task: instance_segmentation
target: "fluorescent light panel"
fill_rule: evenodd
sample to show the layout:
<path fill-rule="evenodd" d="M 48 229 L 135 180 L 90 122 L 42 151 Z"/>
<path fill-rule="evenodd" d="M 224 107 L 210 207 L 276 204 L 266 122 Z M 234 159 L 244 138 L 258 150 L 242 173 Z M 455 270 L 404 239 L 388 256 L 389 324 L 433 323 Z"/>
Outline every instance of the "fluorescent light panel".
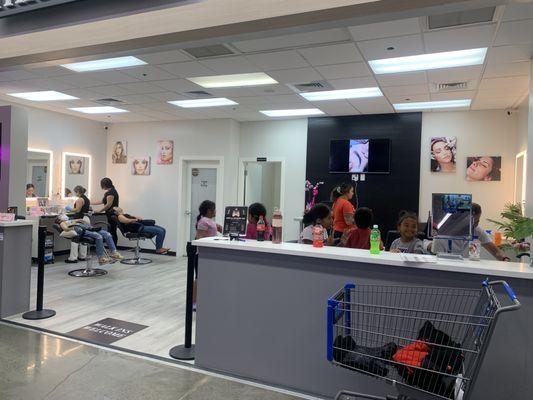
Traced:
<path fill-rule="evenodd" d="M 475 49 L 427 54 L 395 58 L 375 60 L 369 61 L 369 65 L 376 74 L 386 74 L 437 69 L 446 68 L 470 66 L 483 64 L 487 52 L 487 48 L 479 48 Z"/>
<path fill-rule="evenodd" d="M 63 67 L 76 72 L 83 72 L 103 70 L 114 69 L 144 65 L 148 64 L 147 63 L 135 57 L 131 56 L 124 56 L 126 57 L 121 57 L 104 59 L 73 63 L 66 64 L 60 65 Z"/>
<path fill-rule="evenodd" d="M 465 99 L 463 100 L 435 101 L 429 102 L 418 102 L 402 103 L 398 103 L 393 105 L 397 111 L 416 110 L 433 109 L 456 108 L 463 108 L 471 106 L 471 99 Z"/>
<path fill-rule="evenodd" d="M 173 101 L 168 101 L 168 103 L 184 108 L 194 108 L 213 107 L 222 106 L 237 105 L 238 103 L 226 98 L 210 98 L 206 99 L 185 100 Z"/>
<path fill-rule="evenodd" d="M 27 100 L 36 101 L 53 101 L 72 100 L 76 100 L 79 98 L 56 91 L 38 91 L 36 92 L 12 93 L 7 95 L 20 98 Z"/>
<path fill-rule="evenodd" d="M 379 97 L 383 96 L 381 90 L 377 87 L 370 87 L 368 88 L 362 88 L 341 90 L 323 91 L 300 93 L 300 95 L 309 101 L 324 101 L 328 100 L 349 99 L 366 98 Z"/>
<path fill-rule="evenodd" d="M 262 72 L 258 73 L 235 74 L 227 75 L 206 76 L 187 78 L 190 81 L 205 88 L 218 88 L 233 87 L 256 86 L 277 84 L 278 82 L 268 75 Z"/>
<path fill-rule="evenodd" d="M 69 108 L 69 111 L 70 110 L 87 114 L 102 114 L 121 113 L 125 113 L 130 111 L 114 107 L 108 106 L 102 106 L 100 107 L 89 107 Z"/>
<path fill-rule="evenodd" d="M 316 108 L 312 108 L 308 109 L 298 109 L 276 110 L 267 110 L 259 111 L 263 114 L 270 117 L 280 117 L 301 116 L 305 116 L 322 115 L 325 113 L 320 110 Z"/>

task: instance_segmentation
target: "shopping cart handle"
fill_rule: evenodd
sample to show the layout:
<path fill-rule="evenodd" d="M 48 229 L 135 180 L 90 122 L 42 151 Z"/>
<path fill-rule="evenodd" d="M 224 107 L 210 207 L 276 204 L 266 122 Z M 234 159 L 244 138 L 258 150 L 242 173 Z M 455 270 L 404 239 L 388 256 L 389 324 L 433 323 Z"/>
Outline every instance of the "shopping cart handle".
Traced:
<path fill-rule="evenodd" d="M 512 288 L 508 283 L 504 281 L 503 284 L 504 287 L 506 291 L 510 298 L 513 302 L 517 300 L 517 297 Z"/>
<path fill-rule="evenodd" d="M 510 309 L 515 309 L 520 307 L 521 305 L 514 291 L 510 285 L 505 281 L 501 280 L 495 281 L 488 281 L 488 279 L 483 282 L 483 285 L 488 285 L 493 286 L 497 284 L 501 284 L 504 288 L 508 295 L 510 299 L 514 304 L 514 306 L 508 307 L 504 307 L 503 306 L 502 311 L 506 311 Z"/>

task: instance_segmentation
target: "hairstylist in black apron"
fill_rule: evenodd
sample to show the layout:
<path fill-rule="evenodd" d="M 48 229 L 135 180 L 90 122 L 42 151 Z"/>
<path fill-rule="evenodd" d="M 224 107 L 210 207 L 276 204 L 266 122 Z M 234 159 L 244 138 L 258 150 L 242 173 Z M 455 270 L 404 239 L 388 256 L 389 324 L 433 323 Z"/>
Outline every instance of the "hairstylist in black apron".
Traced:
<path fill-rule="evenodd" d="M 118 244 L 117 227 L 116 222 L 111 218 L 114 214 L 113 207 L 119 207 L 119 195 L 112 183 L 111 179 L 106 177 L 100 180 L 101 187 L 105 192 L 102 203 L 98 203 L 104 205 L 102 209 L 97 212 L 105 212 L 110 227 L 109 232 L 112 236 L 113 240 L 116 246 Z"/>

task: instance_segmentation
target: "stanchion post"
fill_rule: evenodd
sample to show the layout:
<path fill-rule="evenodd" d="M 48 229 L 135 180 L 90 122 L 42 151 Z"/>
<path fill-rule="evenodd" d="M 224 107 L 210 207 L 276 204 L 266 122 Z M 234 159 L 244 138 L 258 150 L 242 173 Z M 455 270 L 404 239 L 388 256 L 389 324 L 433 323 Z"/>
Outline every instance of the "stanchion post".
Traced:
<path fill-rule="evenodd" d="M 21 316 L 25 319 L 32 320 L 37 320 L 49 318 L 56 314 L 55 310 L 43 309 L 44 286 L 45 244 L 47 229 L 45 226 L 39 226 L 38 231 L 38 262 L 37 285 L 37 291 L 36 310 L 26 312 Z"/>
<path fill-rule="evenodd" d="M 173 358 L 180 360 L 194 360 L 195 356 L 195 347 L 192 343 L 192 333 L 193 311 L 193 291 L 195 266 L 197 262 L 197 247 L 188 242 L 187 245 L 187 256 L 188 260 L 187 265 L 186 305 L 185 322 L 185 342 L 183 345 L 175 346 L 169 351 L 169 355 Z"/>

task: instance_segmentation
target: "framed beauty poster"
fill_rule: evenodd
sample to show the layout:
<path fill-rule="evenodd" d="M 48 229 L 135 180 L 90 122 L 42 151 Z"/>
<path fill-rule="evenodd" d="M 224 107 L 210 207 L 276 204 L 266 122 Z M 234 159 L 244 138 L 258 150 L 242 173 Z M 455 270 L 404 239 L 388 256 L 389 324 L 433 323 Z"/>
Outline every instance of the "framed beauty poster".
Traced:
<path fill-rule="evenodd" d="M 149 176 L 151 173 L 151 158 L 148 156 L 139 156 L 137 157 L 132 157 L 131 168 L 132 175 L 145 176 Z"/>
<path fill-rule="evenodd" d="M 157 164 L 162 165 L 168 165 L 173 164 L 173 158 L 174 142 L 171 140 L 159 140 L 157 143 Z"/>
<path fill-rule="evenodd" d="M 456 173 L 457 137 L 432 137 L 430 145 L 431 173 L 432 172 Z"/>
<path fill-rule="evenodd" d="M 67 155 L 65 159 L 66 163 L 66 170 L 69 175 L 84 175 L 85 162 L 85 158 L 81 156 Z"/>
<path fill-rule="evenodd" d="M 483 182 L 494 181 L 501 181 L 501 176 L 502 156 L 472 156 L 467 158 L 466 175 L 466 181 L 479 181 Z"/>
<path fill-rule="evenodd" d="M 120 141 L 115 141 L 112 148 L 112 154 L 111 156 L 113 165 L 114 164 L 126 164 L 127 162 L 127 142 L 124 140 L 118 140 Z"/>

